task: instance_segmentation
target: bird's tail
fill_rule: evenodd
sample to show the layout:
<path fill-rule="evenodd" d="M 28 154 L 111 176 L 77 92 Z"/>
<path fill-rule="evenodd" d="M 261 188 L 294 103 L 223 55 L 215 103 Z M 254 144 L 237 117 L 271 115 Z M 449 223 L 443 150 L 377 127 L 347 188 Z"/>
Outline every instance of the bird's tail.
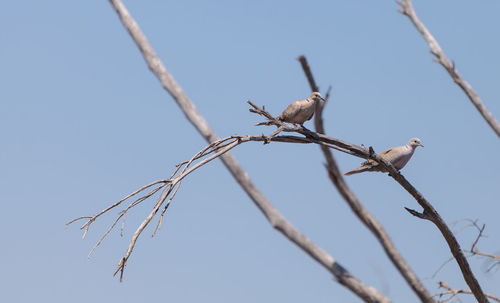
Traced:
<path fill-rule="evenodd" d="M 372 170 L 372 167 L 364 166 L 362 166 L 358 168 L 347 172 L 343 174 L 345 175 L 343 176 L 348 176 L 350 175 L 359 173 Z"/>

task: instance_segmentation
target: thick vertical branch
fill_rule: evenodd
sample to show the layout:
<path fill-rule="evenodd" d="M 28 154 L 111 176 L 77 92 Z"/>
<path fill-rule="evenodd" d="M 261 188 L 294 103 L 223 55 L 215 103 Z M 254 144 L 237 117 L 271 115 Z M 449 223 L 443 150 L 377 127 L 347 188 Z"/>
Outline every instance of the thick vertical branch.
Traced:
<path fill-rule="evenodd" d="M 361 203 L 347 185 L 339 169 L 332 153 L 330 149 L 324 145 L 319 145 L 326 159 L 326 166 L 328 173 L 330 179 L 351 209 L 362 223 L 371 231 L 382 246 L 388 257 L 422 302 L 430 303 L 435 301 L 430 293 L 426 289 L 396 248 L 392 242 L 390 237 L 382 225 Z M 317 91 L 318 88 L 313 77 L 305 56 L 300 56 L 299 60 L 308 80 L 312 91 Z M 316 132 L 325 134 L 322 115 L 324 105 L 317 107 L 314 120 Z"/>
<path fill-rule="evenodd" d="M 462 89 L 469 99 L 496 134 L 500 137 L 500 124 L 488 110 L 480 98 L 468 82 L 462 78 L 455 67 L 455 63 L 448 59 L 436 40 L 417 16 L 412 4 L 411 0 L 403 0 L 398 2 L 401 7 L 400 12 L 407 16 L 429 45 L 431 53 L 434 55 L 436 61 L 443 66 L 452 78 L 455 83 Z"/>
<path fill-rule="evenodd" d="M 235 179 L 275 229 L 279 231 L 292 242 L 298 246 L 334 275 L 338 282 L 346 287 L 366 302 L 389 302 L 389 300 L 372 287 L 367 286 L 344 269 L 333 257 L 317 246 L 284 218 L 255 186 L 247 174 L 239 165 L 234 157 L 229 152 L 219 157 Z M 192 124 L 209 143 L 216 141 L 217 136 L 203 117 L 199 114 L 194 105 L 168 72 L 140 29 L 120 0 L 109 0 L 119 16 L 121 21 L 132 37 L 139 48 L 152 72 L 157 76 L 163 86 L 174 99 Z"/>

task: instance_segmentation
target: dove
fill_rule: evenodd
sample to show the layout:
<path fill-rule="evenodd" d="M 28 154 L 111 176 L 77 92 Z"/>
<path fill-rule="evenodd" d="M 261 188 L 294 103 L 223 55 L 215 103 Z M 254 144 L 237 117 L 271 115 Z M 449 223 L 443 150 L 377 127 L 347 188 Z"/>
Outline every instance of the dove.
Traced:
<path fill-rule="evenodd" d="M 415 150 L 419 146 L 423 146 L 419 138 L 411 138 L 406 145 L 391 148 L 379 154 L 379 157 L 391 163 L 398 171 L 402 169 L 408 162 L 412 156 Z M 370 159 L 360 164 L 362 166 L 358 168 L 345 173 L 344 175 L 346 176 L 367 171 L 371 171 L 388 172 L 380 166 L 376 161 Z"/>
<path fill-rule="evenodd" d="M 277 118 L 278 120 L 295 124 L 299 124 L 303 127 L 304 122 L 311 119 L 315 112 L 316 102 L 319 102 L 319 100 L 324 100 L 319 92 L 313 92 L 307 99 L 297 100 L 290 104 Z"/>

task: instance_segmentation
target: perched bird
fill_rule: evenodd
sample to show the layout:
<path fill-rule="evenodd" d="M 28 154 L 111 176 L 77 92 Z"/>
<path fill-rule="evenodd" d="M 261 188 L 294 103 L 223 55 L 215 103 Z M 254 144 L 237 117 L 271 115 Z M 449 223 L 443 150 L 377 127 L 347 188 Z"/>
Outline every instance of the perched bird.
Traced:
<path fill-rule="evenodd" d="M 277 118 L 278 120 L 295 124 L 299 124 L 303 127 L 304 122 L 311 119 L 315 112 L 316 102 L 319 102 L 320 100 L 324 100 L 319 92 L 313 92 L 307 99 L 297 100 L 290 104 Z"/>
<path fill-rule="evenodd" d="M 402 169 L 408 162 L 412 156 L 415 150 L 419 146 L 423 146 L 419 138 L 411 138 L 406 145 L 397 147 L 391 148 L 379 154 L 379 157 L 391 163 L 398 171 Z M 344 175 L 346 176 L 367 171 L 371 171 L 388 172 L 380 166 L 376 161 L 370 159 L 360 164 L 362 166 L 358 168 L 345 173 Z"/>

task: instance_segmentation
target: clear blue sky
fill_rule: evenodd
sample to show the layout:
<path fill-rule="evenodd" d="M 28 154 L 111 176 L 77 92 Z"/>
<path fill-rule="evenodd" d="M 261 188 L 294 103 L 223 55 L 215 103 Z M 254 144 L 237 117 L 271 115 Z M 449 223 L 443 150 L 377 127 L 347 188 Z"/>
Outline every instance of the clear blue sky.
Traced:
<path fill-rule="evenodd" d="M 97 220 L 84 241 L 76 224 L 66 230 L 64 223 L 77 216 L 91 215 L 144 184 L 169 176 L 175 164 L 190 157 L 206 145 L 145 65 L 143 59 L 107 1 L 1 1 L 0 6 L 0 83 L 0 133 L 1 249 L 0 268 L 1 302 L 154 302 L 357 302 L 361 301 L 333 280 L 331 275 L 273 229 L 217 160 L 187 178 L 168 212 L 162 229 L 153 240 L 149 228 L 130 257 L 123 284 L 111 276 L 133 233 L 151 206 L 151 201 L 128 215 L 123 238 L 115 230 L 88 261 L 87 254 L 118 211 Z M 324 112 L 327 134 L 357 144 L 372 145 L 377 152 L 404 142 L 418 136 L 426 147 L 418 150 L 402 173 L 430 200 L 448 223 L 468 217 L 487 224 L 487 238 L 480 240 L 479 249 L 494 253 L 500 251 L 499 161 L 500 141 L 441 67 L 433 61 L 426 44 L 407 19 L 398 13 L 395 1 L 125 1 L 166 66 L 219 135 L 269 133 L 274 129 L 254 126 L 259 119 L 248 112 L 247 98 L 277 114 L 291 101 L 306 97 L 310 90 L 296 57 L 305 53 L 322 92 L 331 84 L 334 96 Z M 326 177 L 319 147 L 250 143 L 235 149 L 235 155 L 264 194 L 290 221 L 361 280 L 382 292 L 396 302 L 418 301 L 366 228 L 359 223 Z M 499 1 L 486 0 L 469 2 L 448 0 L 415 2 L 417 13 L 496 117 L 500 118 Z M 367 208 L 382 222 L 407 261 L 433 294 L 440 279 L 457 288 L 466 287 L 454 262 L 449 264 L 434 278 L 430 277 L 451 254 L 434 225 L 410 216 L 402 207 L 420 208 L 402 188 L 384 174 L 370 173 L 348 177 L 348 183 Z M 485 290 L 500 295 L 500 273 L 485 273 L 485 260 L 471 259 L 471 264 Z M 343 172 L 358 166 L 360 159 L 335 152 Z M 464 249 L 469 248 L 476 232 L 468 229 L 457 236 Z M 473 302 L 472 297 L 463 297 L 464 302 Z"/>

